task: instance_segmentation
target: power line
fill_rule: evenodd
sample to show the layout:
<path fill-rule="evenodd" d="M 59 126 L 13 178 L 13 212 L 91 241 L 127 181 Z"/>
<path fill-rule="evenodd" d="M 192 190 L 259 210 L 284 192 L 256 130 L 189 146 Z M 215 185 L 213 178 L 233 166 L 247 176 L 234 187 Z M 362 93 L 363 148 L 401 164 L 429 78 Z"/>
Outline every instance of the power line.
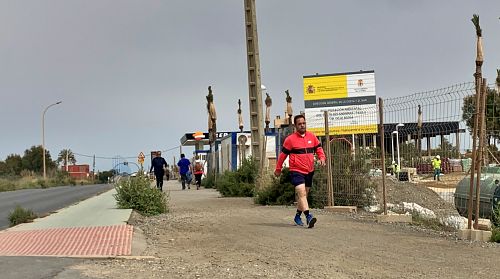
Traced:
<path fill-rule="evenodd" d="M 119 155 L 111 157 L 107 156 L 97 156 L 96 154 L 95 158 L 98 159 L 110 160 L 123 159 L 134 159 L 138 157 L 136 156 L 121 156 Z M 94 155 L 83 154 L 75 152 L 73 152 L 73 154 L 78 156 L 90 158 L 94 158 Z M 178 146 L 172 147 L 165 150 L 162 150 L 162 152 L 166 152 L 174 150 L 179 148 L 180 146 L 179 144 Z"/>

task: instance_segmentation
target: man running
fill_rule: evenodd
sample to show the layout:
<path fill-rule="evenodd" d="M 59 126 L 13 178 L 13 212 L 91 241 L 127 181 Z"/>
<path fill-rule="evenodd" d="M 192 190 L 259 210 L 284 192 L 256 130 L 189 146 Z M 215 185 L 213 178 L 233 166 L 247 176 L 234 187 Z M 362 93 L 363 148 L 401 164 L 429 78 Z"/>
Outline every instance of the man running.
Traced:
<path fill-rule="evenodd" d="M 152 164 L 150 170 L 150 172 L 152 172 L 154 168 L 154 172 L 156 179 L 156 187 L 162 191 L 164 171 L 164 167 L 165 168 L 169 166 L 163 157 L 161 157 L 161 153 L 162 152 L 158 151 L 156 153 L 156 157 L 152 159 Z"/>
<path fill-rule="evenodd" d="M 302 226 L 304 225 L 301 218 L 302 211 L 305 215 L 308 228 L 313 228 L 317 220 L 309 211 L 307 196 L 312 186 L 314 171 L 314 152 L 319 156 L 321 166 L 325 166 L 326 158 L 318 138 L 312 133 L 306 131 L 306 123 L 304 115 L 298 115 L 294 117 L 294 123 L 296 132 L 288 136 L 284 141 L 282 151 L 279 156 L 275 171 L 275 176 L 280 176 L 284 160 L 289 156 L 289 166 L 292 184 L 295 186 L 295 191 L 298 197 L 297 208 L 297 212 L 294 219 L 295 224 Z"/>

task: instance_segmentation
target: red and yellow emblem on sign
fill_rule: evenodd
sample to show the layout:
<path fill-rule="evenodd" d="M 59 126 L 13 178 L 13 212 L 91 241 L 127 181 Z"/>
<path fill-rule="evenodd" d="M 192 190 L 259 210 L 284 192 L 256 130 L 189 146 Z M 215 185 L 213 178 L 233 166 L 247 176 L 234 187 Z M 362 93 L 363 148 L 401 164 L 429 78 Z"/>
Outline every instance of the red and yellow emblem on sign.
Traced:
<path fill-rule="evenodd" d="M 193 135 L 193 136 L 196 141 L 199 141 L 205 138 L 204 133 L 202 132 L 198 132 L 200 131 L 196 132 Z"/>

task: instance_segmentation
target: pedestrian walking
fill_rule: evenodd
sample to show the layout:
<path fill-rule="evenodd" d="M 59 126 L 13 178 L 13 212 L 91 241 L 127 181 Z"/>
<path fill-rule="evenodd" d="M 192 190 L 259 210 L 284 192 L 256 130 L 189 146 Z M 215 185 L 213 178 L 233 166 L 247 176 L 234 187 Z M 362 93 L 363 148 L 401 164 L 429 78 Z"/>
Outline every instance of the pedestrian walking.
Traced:
<path fill-rule="evenodd" d="M 150 170 L 150 174 L 154 169 L 154 174 L 156 178 L 156 187 L 162 191 L 163 181 L 163 177 L 165 172 L 164 168 L 168 167 L 167 163 L 163 157 L 161 157 L 161 153 L 162 152 L 158 151 L 155 158 L 153 158 Z"/>
<path fill-rule="evenodd" d="M 400 166 L 394 161 L 392 161 L 391 168 L 392 173 L 396 178 L 397 179 L 399 180 Z"/>
<path fill-rule="evenodd" d="M 307 196 L 312 186 L 314 171 L 314 154 L 316 153 L 319 158 L 320 165 L 325 166 L 326 158 L 319 140 L 313 133 L 306 131 L 306 123 L 304 115 L 298 115 L 294 117 L 294 123 L 296 132 L 288 136 L 284 141 L 282 150 L 279 156 L 274 175 L 281 176 L 282 166 L 284 161 L 289 155 L 289 166 L 291 179 L 292 183 L 295 187 L 295 191 L 298 197 L 297 210 L 294 220 L 295 224 L 300 226 L 304 226 L 301 216 L 302 212 L 305 215 L 308 228 L 313 228 L 317 220 L 310 212 L 307 200 Z"/>
<path fill-rule="evenodd" d="M 194 166 L 194 170 L 193 172 L 195 176 L 196 186 L 197 184 L 197 190 L 199 190 L 201 186 L 202 175 L 204 174 L 204 168 L 203 163 L 199 158 L 197 155 L 195 158 Z"/>
<path fill-rule="evenodd" d="M 436 155 L 434 159 L 432 161 L 432 165 L 434 172 L 434 180 L 440 181 L 441 166 L 441 162 L 440 155 Z"/>
<path fill-rule="evenodd" d="M 167 167 L 165 171 L 165 175 L 168 182 L 170 179 L 170 169 Z"/>
<path fill-rule="evenodd" d="M 191 164 L 189 160 L 185 158 L 185 154 L 180 154 L 181 158 L 178 162 L 177 165 L 179 168 L 179 173 L 181 177 L 182 190 L 185 190 L 186 186 L 186 182 L 188 182 L 188 189 L 190 189 L 190 185 L 188 181 L 188 176 L 187 178 L 188 172 L 192 171 L 191 170 Z"/>

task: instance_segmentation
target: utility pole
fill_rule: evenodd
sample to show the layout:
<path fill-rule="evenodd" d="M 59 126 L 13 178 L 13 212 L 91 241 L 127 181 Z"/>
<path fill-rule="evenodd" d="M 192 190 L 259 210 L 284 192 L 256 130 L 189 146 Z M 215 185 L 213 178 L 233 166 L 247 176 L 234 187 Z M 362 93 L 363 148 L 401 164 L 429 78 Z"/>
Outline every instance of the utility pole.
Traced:
<path fill-rule="evenodd" d="M 248 85 L 249 85 L 249 98 L 250 118 L 251 140 L 252 155 L 260 169 L 262 166 L 261 161 L 264 160 L 262 152 L 263 138 L 264 133 L 263 128 L 263 111 L 261 85 L 260 66 L 258 42 L 257 25 L 256 17 L 255 0 L 244 0 L 246 37 L 247 53 Z M 258 172 L 261 173 L 262 169 Z"/>
<path fill-rule="evenodd" d="M 93 162 L 92 177 L 92 181 L 94 181 L 95 173 L 95 153 L 93 156 Z"/>

